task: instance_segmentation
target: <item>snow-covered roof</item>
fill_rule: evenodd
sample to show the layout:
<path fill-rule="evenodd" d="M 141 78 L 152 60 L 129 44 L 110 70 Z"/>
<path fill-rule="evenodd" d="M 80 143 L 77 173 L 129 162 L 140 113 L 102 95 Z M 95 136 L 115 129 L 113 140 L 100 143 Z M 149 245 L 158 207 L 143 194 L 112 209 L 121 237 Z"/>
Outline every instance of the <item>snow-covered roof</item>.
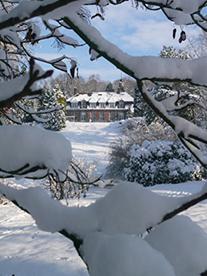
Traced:
<path fill-rule="evenodd" d="M 84 100 L 89 102 L 92 103 L 114 103 L 120 101 L 128 102 L 132 102 L 132 104 L 134 100 L 132 96 L 131 96 L 126 92 L 122 92 L 118 93 L 114 92 L 94 92 L 90 94 L 79 94 L 72 97 L 68 98 L 67 102 L 71 102 L 71 103 L 75 102 L 79 102 Z"/>
<path fill-rule="evenodd" d="M 89 99 L 89 98 L 88 94 L 79 94 L 74 96 L 73 96 L 68 99 L 67 101 L 71 102 L 72 103 L 83 101 L 85 100 L 86 101 L 90 100 Z"/>

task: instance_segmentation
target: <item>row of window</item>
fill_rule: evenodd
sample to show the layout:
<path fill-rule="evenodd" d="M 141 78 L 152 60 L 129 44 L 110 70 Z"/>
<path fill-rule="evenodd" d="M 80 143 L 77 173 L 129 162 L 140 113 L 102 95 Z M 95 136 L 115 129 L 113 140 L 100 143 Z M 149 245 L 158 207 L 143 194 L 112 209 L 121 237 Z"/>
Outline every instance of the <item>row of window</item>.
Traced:
<path fill-rule="evenodd" d="M 80 121 L 106 121 L 104 120 L 108 121 L 112 121 L 125 119 L 125 117 L 124 112 L 113 113 L 109 113 L 107 118 L 108 119 L 104 118 L 104 112 L 100 112 L 97 114 L 94 112 L 93 111 L 91 115 L 90 113 L 90 115 L 83 111 L 80 114 Z"/>
<path fill-rule="evenodd" d="M 107 103 L 109 104 L 103 103 L 98 103 L 100 104 L 92 103 L 88 104 L 85 102 L 80 102 L 82 103 L 74 102 L 70 104 L 71 108 L 88 108 L 86 107 L 92 108 L 96 108 L 98 106 L 100 108 L 107 108 L 105 107 L 111 108 L 115 108 L 116 106 L 120 108 L 124 108 L 125 107 L 125 103 L 122 101 L 120 101 L 117 105 L 114 103 Z"/>

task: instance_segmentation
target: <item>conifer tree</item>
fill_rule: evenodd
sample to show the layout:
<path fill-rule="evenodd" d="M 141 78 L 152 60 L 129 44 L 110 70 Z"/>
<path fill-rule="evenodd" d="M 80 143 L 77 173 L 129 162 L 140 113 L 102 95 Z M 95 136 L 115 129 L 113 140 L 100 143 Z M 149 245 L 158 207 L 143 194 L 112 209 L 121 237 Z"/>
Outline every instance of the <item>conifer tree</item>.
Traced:
<path fill-rule="evenodd" d="M 47 116 L 49 116 L 47 122 L 42 124 L 46 129 L 55 130 L 53 131 L 58 131 L 65 127 L 66 125 L 66 117 L 65 112 L 66 100 L 64 95 L 57 85 L 53 90 L 49 89 L 50 88 L 45 87 L 44 93 L 42 94 L 41 105 L 43 106 L 43 110 L 49 110 L 53 111 Z"/>

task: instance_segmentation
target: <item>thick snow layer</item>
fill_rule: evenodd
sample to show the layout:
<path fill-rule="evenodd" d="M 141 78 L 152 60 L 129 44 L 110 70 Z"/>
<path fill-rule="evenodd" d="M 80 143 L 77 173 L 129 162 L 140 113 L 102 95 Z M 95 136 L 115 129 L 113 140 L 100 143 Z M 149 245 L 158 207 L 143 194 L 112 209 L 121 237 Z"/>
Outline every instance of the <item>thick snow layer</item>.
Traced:
<path fill-rule="evenodd" d="M 165 214 L 179 207 L 182 203 L 187 201 L 191 197 L 173 198 L 165 196 L 161 196 L 147 189 L 140 186 L 136 183 L 131 183 L 125 182 L 118 185 L 104 197 L 87 207 L 79 207 L 67 208 L 58 201 L 51 199 L 47 192 L 37 187 L 35 187 L 24 189 L 17 189 L 0 183 L 0 189 L 1 193 L 6 195 L 10 200 L 15 200 L 24 208 L 30 212 L 40 229 L 51 232 L 57 232 L 64 229 L 71 233 L 78 235 L 82 238 L 89 233 L 96 231 L 100 231 L 111 234 L 123 233 L 132 234 L 141 234 L 145 233 L 147 229 L 154 226 L 161 221 Z"/>
<path fill-rule="evenodd" d="M 100 233 L 94 233 L 85 239 L 83 246 L 83 250 L 86 261 L 90 267 L 89 272 L 91 276 L 152 276 L 156 275 L 163 276 L 175 276 L 172 266 L 170 264 L 161 253 L 150 247 L 148 243 L 142 239 L 134 235 L 126 235 L 122 234 L 113 236 L 107 235 Z"/>
<path fill-rule="evenodd" d="M 28 219 L 28 216 L 18 211 L 10 214 L 11 206 L 12 205 L 1 207 L 0 222 L 0 244 L 2 249 L 0 252 L 0 274 L 7 275 L 12 275 L 12 273 L 23 276 L 32 275 L 37 271 L 39 275 L 65 276 L 68 275 L 73 276 L 88 275 L 82 263 L 78 261 L 77 256 L 71 248 L 71 244 L 67 239 L 61 238 L 57 235 L 44 234 L 41 231 L 38 233 L 31 219 Z M 97 214 L 92 211 L 94 204 L 89 207 L 91 217 L 84 211 L 79 210 L 83 215 L 80 220 L 74 220 L 72 213 L 66 218 L 65 211 L 56 211 L 56 203 L 54 203 L 54 211 L 52 207 L 50 212 L 46 215 L 43 211 L 49 209 L 50 202 L 41 195 L 44 202 L 40 205 L 41 198 L 37 197 L 37 201 L 31 200 L 24 195 L 19 196 L 24 200 L 34 209 L 34 205 L 39 206 L 38 216 L 47 217 L 46 222 L 49 222 L 49 226 L 55 231 L 54 220 L 57 219 L 58 223 L 61 222 L 61 225 L 68 226 L 78 223 L 82 228 L 84 224 L 86 232 L 93 230 L 92 226 L 94 226 L 94 231 L 100 230 L 99 227 L 102 222 L 98 221 Z M 167 196 L 166 200 L 174 198 L 174 202 L 178 202 L 175 198 L 189 195 L 192 193 L 199 192 L 202 188 L 203 182 L 195 182 L 176 185 L 162 185 L 153 187 L 153 190 Z M 80 136 L 82 137 L 81 143 L 86 146 L 89 151 L 91 146 L 101 144 L 101 135 L 104 134 L 108 138 L 113 138 L 112 131 L 114 128 L 108 126 L 104 128 L 98 129 L 94 126 L 93 135 L 84 139 L 82 135 L 84 133 L 83 128 L 78 135 L 78 129 L 74 136 L 74 141 Z M 202 202 L 184 213 L 190 216 L 207 231 L 207 206 L 206 202 Z M 120 208 L 118 220 L 122 219 L 120 214 L 128 203 L 128 197 L 120 196 Z M 115 219 L 118 212 L 118 205 L 116 212 L 110 208 L 103 207 L 109 215 L 113 212 L 110 219 L 112 220 L 113 214 Z M 156 212 L 153 210 L 154 198 L 153 202 L 148 204 L 147 216 L 151 212 Z M 146 249 L 146 254 L 156 255 L 156 253 L 150 252 L 148 244 L 146 244 L 141 246 Z M 94 161 L 99 162 L 99 148 L 97 153 L 97 157 L 95 160 L 96 150 L 94 146 Z M 105 144 L 105 150 L 109 150 L 109 141 L 104 138 Z M 74 205 L 79 206 L 83 201 L 74 200 Z M 95 199 L 100 194 L 104 195 L 105 189 L 101 193 L 99 189 L 95 196 Z M 86 198 L 83 203 L 88 205 L 91 200 Z M 73 211 L 76 218 L 77 216 L 77 211 Z M 32 190 L 30 190 L 31 196 L 34 196 Z M 22 221 L 25 221 L 25 226 L 22 226 Z M 161 276 L 169 274 L 156 274 Z M 133 196 L 130 196 L 130 200 L 133 200 Z M 135 201 L 135 207 L 139 206 Z M 81 155 L 84 156 L 84 149 Z M 109 199 L 104 203 L 108 204 Z M 98 214 L 101 215 L 101 208 Z M 77 230 L 73 229 L 68 227 L 69 230 Z M 102 249 L 107 253 L 107 249 Z M 146 263 L 149 265 L 148 258 Z M 46 239 L 42 238 L 43 234 Z M 97 129 L 97 137 L 95 133 Z M 92 142 L 89 138 L 93 138 Z M 111 199 L 110 204 L 113 204 Z M 94 195 L 92 199 L 94 201 Z M 132 235 L 129 240 L 133 237 Z"/>
<path fill-rule="evenodd" d="M 32 219 L 26 214 L 10 204 L 1 206 L 0 221 L 0 243 L 1 247 L 0 256 L 0 274 L 11 276 L 14 273 L 21 276 L 36 275 L 34 273 L 38 272 L 38 275 L 51 276 L 64 276 L 68 275 L 73 276 L 86 276 L 88 274 L 84 265 L 78 258 L 77 254 L 73 248 L 71 242 L 60 235 L 43 232 L 37 229 Z M 176 198 L 183 196 L 187 196 L 199 192 L 202 188 L 204 182 L 189 182 L 187 183 L 172 185 L 157 185 L 151 188 L 156 193 Z M 205 201 L 198 204 L 184 213 L 189 216 L 207 232 L 207 202 Z M 107 190 L 98 188 L 90 190 L 87 198 L 79 200 L 72 200 L 70 205 L 80 206 L 81 205 L 88 205 L 99 197 L 104 195 Z M 53 220 L 56 215 L 52 215 Z M 149 265 L 149 260 L 145 260 Z"/>
<path fill-rule="evenodd" d="M 53 234 L 39 230 L 30 216 L 20 210 L 10 203 L 0 206 L 1 210 L 0 215 L 0 276 L 10 276 L 13 274 L 16 276 L 29 276 L 27 275 L 36 276 L 89 276 L 86 267 L 79 257 L 71 241 L 62 237 L 59 233 Z"/>
<path fill-rule="evenodd" d="M 146 241 L 154 248 L 163 253 L 164 255 L 169 261 L 173 265 L 176 275 L 177 276 L 196 276 L 207 270 L 207 236 L 205 232 L 196 224 L 189 218 L 185 216 L 178 216 L 163 223 L 157 227 L 146 237 Z"/>
<path fill-rule="evenodd" d="M 177 208 L 185 202 L 192 198 L 191 196 L 186 197 L 176 198 L 165 196 L 161 196 L 135 183 L 123 182 L 115 187 L 102 198 L 98 200 L 93 204 L 87 207 L 75 207 L 67 208 L 58 201 L 54 200 L 43 190 L 38 187 L 33 187 L 25 189 L 17 189 L 16 187 L 8 186 L 4 184 L 0 184 L 0 192 L 10 199 L 16 201 L 32 215 L 40 229 L 50 232 L 57 232 L 65 229 L 70 233 L 75 234 L 82 238 L 86 235 L 94 231 L 100 231 L 109 234 L 125 233 L 128 234 L 141 234 L 145 233 L 147 229 L 156 226 L 166 214 Z M 202 190 L 203 194 L 206 186 Z"/>
<path fill-rule="evenodd" d="M 60 203 L 60 202 L 51 198 L 46 191 L 38 187 L 33 187 L 25 189 L 18 189 L 4 185 L 5 184 L 0 184 L 0 193 L 5 194 L 8 199 L 17 201 L 19 205 L 29 211 L 38 226 L 42 230 L 47 231 L 52 233 L 60 231 L 64 229 L 68 231 L 68 233 L 73 233 L 81 236 L 97 228 L 94 211 L 89 207 L 72 207 L 68 208 Z"/>
<path fill-rule="evenodd" d="M 97 213 L 96 215 L 98 222 L 98 229 L 103 232 L 113 234 L 117 233 L 140 234 L 144 233 L 148 228 L 153 226 L 160 222 L 165 214 L 175 209 L 180 206 L 181 202 L 185 201 L 185 197 L 183 198 L 174 198 L 165 196 L 161 196 L 147 189 L 136 183 L 124 182 L 114 188 L 104 197 L 96 202 L 93 207 Z"/>
<path fill-rule="evenodd" d="M 85 101 L 92 103 L 115 103 L 121 101 L 133 103 L 134 99 L 126 92 L 114 93 L 116 92 L 94 92 L 90 95 L 86 94 L 78 94 L 80 95 L 70 97 L 70 98 L 66 101 L 71 103 Z"/>
<path fill-rule="evenodd" d="M 65 177 L 63 173 L 67 170 L 70 162 L 72 158 L 71 147 L 70 142 L 61 134 L 46 130 L 37 127 L 25 126 L 18 126 L 12 125 L 8 126 L 0 126 L 0 151 L 3 158 L 0 159 L 0 169 L 9 172 L 20 170 L 16 175 L 29 176 L 28 170 L 37 166 L 43 168 L 34 173 L 36 177 L 44 176 L 47 172 L 49 170 L 53 171 L 54 169 L 59 175 L 60 179 L 64 179 Z M 20 169 L 26 165 L 28 165 L 24 169 Z"/>

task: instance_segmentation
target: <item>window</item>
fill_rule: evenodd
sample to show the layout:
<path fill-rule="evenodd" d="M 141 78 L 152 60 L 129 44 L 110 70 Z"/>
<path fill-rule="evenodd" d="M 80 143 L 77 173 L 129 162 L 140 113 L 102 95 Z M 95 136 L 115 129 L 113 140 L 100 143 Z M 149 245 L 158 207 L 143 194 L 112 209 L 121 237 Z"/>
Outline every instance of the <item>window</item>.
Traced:
<path fill-rule="evenodd" d="M 118 120 L 123 120 L 124 118 L 124 112 L 119 112 L 118 115 Z"/>
<path fill-rule="evenodd" d="M 81 108 L 87 108 L 87 103 L 84 99 L 82 102 L 81 100 Z"/>
<path fill-rule="evenodd" d="M 109 117 L 110 121 L 115 121 L 115 112 L 113 110 L 111 113 L 110 111 L 110 116 Z"/>
<path fill-rule="evenodd" d="M 76 102 L 72 102 L 71 104 L 71 108 L 78 108 L 78 103 Z"/>
<path fill-rule="evenodd" d="M 99 121 L 104 121 L 104 112 L 99 112 Z"/>
<path fill-rule="evenodd" d="M 92 120 L 93 122 L 96 121 L 96 115 L 95 111 L 93 112 L 92 113 Z"/>
<path fill-rule="evenodd" d="M 115 108 L 115 103 L 109 103 L 109 107 L 111 108 Z"/>
<path fill-rule="evenodd" d="M 96 103 L 90 103 L 90 107 L 92 108 L 96 108 Z"/>
<path fill-rule="evenodd" d="M 99 107 L 101 108 L 105 108 L 106 106 L 106 104 L 104 103 L 100 103 Z"/>
<path fill-rule="evenodd" d="M 120 100 L 122 101 L 119 101 L 119 108 L 124 108 L 124 101 Z"/>
<path fill-rule="evenodd" d="M 86 121 L 86 112 L 81 112 L 80 117 L 81 122 L 82 121 Z"/>

